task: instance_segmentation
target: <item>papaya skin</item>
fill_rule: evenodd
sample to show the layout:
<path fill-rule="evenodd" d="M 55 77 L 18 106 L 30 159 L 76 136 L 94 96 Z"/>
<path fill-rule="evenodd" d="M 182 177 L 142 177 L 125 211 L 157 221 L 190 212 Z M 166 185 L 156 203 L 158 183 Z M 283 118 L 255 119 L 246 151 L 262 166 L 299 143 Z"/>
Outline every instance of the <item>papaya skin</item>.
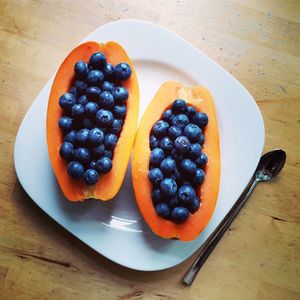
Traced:
<path fill-rule="evenodd" d="M 66 198 L 71 201 L 83 201 L 84 199 L 93 198 L 105 201 L 114 197 L 119 190 L 123 181 L 133 145 L 138 120 L 139 102 L 139 92 L 137 76 L 132 62 L 125 51 L 122 46 L 115 42 L 109 42 L 102 44 L 90 41 L 80 45 L 71 52 L 65 59 L 61 65 L 54 79 L 49 98 L 47 113 L 46 130 L 48 149 L 50 161 L 59 185 Z M 74 66 L 77 61 L 82 60 L 88 62 L 91 55 L 98 51 L 102 52 L 107 56 L 107 61 L 115 65 L 122 62 L 128 63 L 132 70 L 132 76 L 122 84 L 129 91 L 129 97 L 127 101 L 127 113 L 117 145 L 114 150 L 113 162 L 113 166 L 110 172 L 101 176 L 98 182 L 92 186 L 85 185 L 82 181 L 78 181 L 70 178 L 67 172 L 67 162 L 62 159 L 59 154 L 59 150 L 60 146 L 63 141 L 63 135 L 58 125 L 58 121 L 62 114 L 62 110 L 58 103 L 59 97 L 70 89 L 74 80 Z"/>
<path fill-rule="evenodd" d="M 188 87 L 173 81 L 167 81 L 160 87 L 146 111 L 141 121 L 136 137 L 133 151 L 132 166 L 132 172 L 133 184 L 136 200 L 139 207 L 140 211 L 146 222 L 155 234 L 163 238 L 169 239 L 174 238 L 187 242 L 196 238 L 206 226 L 211 218 L 217 202 L 220 180 L 220 156 L 218 127 L 213 99 L 208 90 L 200 86 Z M 187 221 L 181 224 L 176 224 L 173 222 L 162 218 L 158 216 L 152 203 L 151 195 L 152 185 L 148 178 L 150 154 L 149 137 L 153 126 L 161 117 L 163 112 L 171 106 L 172 102 L 178 98 L 183 99 L 198 111 L 205 112 L 208 116 L 209 122 L 204 131 L 205 139 L 202 151 L 208 155 L 208 162 L 205 169 L 206 175 L 204 182 L 200 185 L 196 191 L 197 195 L 201 200 L 201 205 L 197 212 L 190 215 Z"/>

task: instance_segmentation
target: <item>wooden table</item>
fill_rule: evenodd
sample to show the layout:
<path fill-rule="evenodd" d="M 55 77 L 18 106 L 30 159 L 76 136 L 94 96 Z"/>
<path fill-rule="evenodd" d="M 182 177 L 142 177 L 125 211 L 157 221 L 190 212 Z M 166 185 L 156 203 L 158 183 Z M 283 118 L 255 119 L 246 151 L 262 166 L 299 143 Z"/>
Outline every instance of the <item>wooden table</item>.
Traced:
<path fill-rule="evenodd" d="M 181 1 L 141 1 L 135 0 L 111 1 L 34 1 L 0 0 L 0 7 L 0 65 L 0 167 L 0 299 L 7 299 L 274 299 L 300 299 L 300 268 L 299 264 L 300 248 L 299 164 L 300 138 L 300 2 L 289 0 Z M 255 98 L 263 114 L 266 130 L 265 152 L 279 146 L 287 151 L 287 163 L 280 177 L 269 183 L 260 185 L 211 256 L 190 289 L 185 287 L 179 281 L 195 256 L 175 268 L 159 272 L 145 273 L 126 269 L 111 262 L 93 251 L 74 238 L 46 215 L 33 203 L 20 186 L 14 170 L 13 151 L 15 137 L 21 121 L 36 96 L 70 50 L 87 34 L 107 22 L 125 18 L 139 18 L 160 24 L 179 34 L 205 52 L 242 82 Z"/>

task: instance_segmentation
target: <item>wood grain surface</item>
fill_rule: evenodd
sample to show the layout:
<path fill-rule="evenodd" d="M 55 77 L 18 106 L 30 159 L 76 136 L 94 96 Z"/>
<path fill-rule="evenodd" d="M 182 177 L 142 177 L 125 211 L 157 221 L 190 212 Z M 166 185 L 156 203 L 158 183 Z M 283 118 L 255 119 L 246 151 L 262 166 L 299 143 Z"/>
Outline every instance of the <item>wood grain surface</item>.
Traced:
<path fill-rule="evenodd" d="M 0 0 L 0 200 L 0 299 L 194 299 L 300 299 L 300 207 L 299 202 L 300 100 L 300 0 L 240 0 L 140 1 L 136 0 L 106 1 L 56 1 Z M 185 287 L 179 282 L 195 255 L 177 267 L 165 271 L 145 273 L 126 269 L 111 262 L 84 245 L 55 223 L 34 204 L 22 189 L 16 177 L 13 159 L 13 150 L 16 134 L 21 121 L 36 96 L 70 50 L 80 42 L 87 34 L 107 22 L 126 18 L 138 18 L 151 21 L 164 26 L 180 35 L 206 53 L 241 81 L 255 98 L 263 114 L 266 130 L 265 151 L 281 146 L 287 153 L 287 163 L 281 175 L 270 183 L 261 184 L 213 253 L 190 288 Z M 255 139 L 255 133 L 248 138 Z"/>

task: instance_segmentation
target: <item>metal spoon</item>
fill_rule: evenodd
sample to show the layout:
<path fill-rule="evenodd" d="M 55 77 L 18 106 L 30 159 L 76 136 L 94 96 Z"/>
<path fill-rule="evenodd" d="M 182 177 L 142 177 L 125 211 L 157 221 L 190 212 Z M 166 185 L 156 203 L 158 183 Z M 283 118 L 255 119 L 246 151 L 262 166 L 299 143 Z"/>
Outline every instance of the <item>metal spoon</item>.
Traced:
<path fill-rule="evenodd" d="M 261 158 L 254 174 L 252 178 L 247 186 L 241 195 L 231 209 L 227 214 L 222 221 L 215 230 L 206 241 L 202 247 L 200 252 L 197 258 L 188 270 L 182 280 L 185 285 L 191 285 L 196 276 L 203 265 L 223 235 L 229 227 L 233 220 L 246 202 L 256 186 L 260 182 L 264 181 L 268 181 L 275 177 L 279 174 L 283 167 L 285 163 L 286 159 L 286 154 L 283 150 L 277 149 L 264 154 Z"/>

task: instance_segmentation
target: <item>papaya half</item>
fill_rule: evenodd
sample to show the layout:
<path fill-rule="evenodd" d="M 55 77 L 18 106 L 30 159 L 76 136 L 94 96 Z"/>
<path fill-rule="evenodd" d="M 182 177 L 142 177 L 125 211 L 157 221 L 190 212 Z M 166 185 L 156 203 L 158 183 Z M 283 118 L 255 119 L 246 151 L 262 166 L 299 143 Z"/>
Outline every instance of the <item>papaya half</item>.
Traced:
<path fill-rule="evenodd" d="M 105 44 L 101 44 L 91 41 L 80 45 L 71 52 L 64 60 L 56 74 L 51 89 L 48 104 L 46 124 L 46 133 L 48 149 L 51 164 L 59 185 L 66 198 L 71 201 L 81 201 L 85 199 L 92 198 L 99 199 L 105 201 L 114 197 L 118 192 L 123 181 L 130 156 L 137 126 L 139 105 L 139 92 L 137 76 L 132 62 L 125 51 L 122 46 L 115 42 L 108 42 Z M 69 91 L 74 83 L 74 66 L 76 62 L 81 61 L 88 63 L 90 56 L 97 52 L 102 52 L 106 57 L 107 61 L 113 65 L 122 63 L 126 63 L 131 67 L 132 73 L 129 79 L 124 81 L 123 85 L 127 90 L 129 95 L 126 103 L 127 111 L 119 138 L 117 144 L 114 149 L 112 161 L 112 169 L 106 174 L 101 175 L 96 184 L 92 185 L 88 185 L 81 181 L 71 178 L 68 174 L 67 169 L 68 163 L 59 155 L 60 147 L 63 142 L 63 134 L 58 125 L 58 121 L 62 117 L 63 111 L 59 104 L 59 99 L 61 95 Z"/>
<path fill-rule="evenodd" d="M 175 238 L 184 241 L 190 241 L 196 238 L 206 226 L 211 218 L 217 202 L 220 180 L 220 156 L 218 127 L 215 109 L 212 97 L 208 90 L 200 86 L 187 87 L 180 83 L 172 81 L 167 81 L 160 87 L 146 111 L 140 123 L 136 136 L 133 150 L 132 163 L 132 174 L 134 191 L 137 203 L 141 213 L 146 222 L 155 234 L 164 238 Z M 208 124 L 203 131 L 205 138 L 202 149 L 208 157 L 208 161 L 205 167 L 205 180 L 200 186 L 196 188 L 196 194 L 201 200 L 201 204 L 198 210 L 191 214 L 185 222 L 179 224 L 158 215 L 152 202 L 151 192 L 152 190 L 152 184 L 148 178 L 151 148 L 150 150 L 149 139 L 152 129 L 155 123 L 162 118 L 162 114 L 169 109 L 175 99 L 184 99 L 187 103 L 198 111 L 203 112 L 207 115 L 209 120 Z"/>

